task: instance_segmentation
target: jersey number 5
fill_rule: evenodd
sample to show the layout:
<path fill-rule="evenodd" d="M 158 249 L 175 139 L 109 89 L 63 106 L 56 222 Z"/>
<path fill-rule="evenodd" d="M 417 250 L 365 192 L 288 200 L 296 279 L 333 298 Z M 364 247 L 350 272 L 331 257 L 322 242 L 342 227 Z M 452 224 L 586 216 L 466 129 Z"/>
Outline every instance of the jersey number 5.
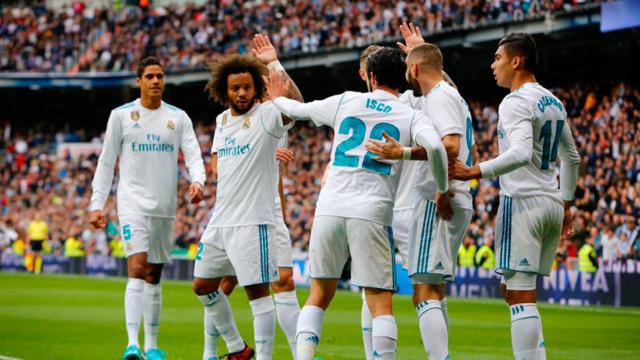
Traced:
<path fill-rule="evenodd" d="M 548 170 L 552 162 L 554 165 L 557 159 L 558 148 L 558 144 L 564 128 L 564 120 L 558 120 L 556 123 L 555 136 L 552 144 L 552 120 L 548 120 L 541 129 L 540 134 L 539 140 L 543 140 L 543 152 L 541 162 L 541 170 Z"/>
<path fill-rule="evenodd" d="M 342 135 L 347 135 L 351 134 L 351 136 L 338 145 L 335 153 L 334 166 L 349 167 L 358 167 L 360 163 L 360 158 L 356 155 L 346 155 L 346 152 L 351 150 L 359 146 L 364 142 L 366 133 L 366 125 L 362 119 L 354 117 L 347 117 L 341 123 L 338 133 Z M 380 162 L 373 159 L 376 155 L 370 152 L 367 152 L 362 163 L 362 168 L 386 176 L 390 175 L 392 167 L 391 165 Z M 377 123 L 370 132 L 369 138 L 375 140 L 383 140 L 383 132 L 397 140 L 400 140 L 400 131 L 393 125 L 386 123 Z"/>

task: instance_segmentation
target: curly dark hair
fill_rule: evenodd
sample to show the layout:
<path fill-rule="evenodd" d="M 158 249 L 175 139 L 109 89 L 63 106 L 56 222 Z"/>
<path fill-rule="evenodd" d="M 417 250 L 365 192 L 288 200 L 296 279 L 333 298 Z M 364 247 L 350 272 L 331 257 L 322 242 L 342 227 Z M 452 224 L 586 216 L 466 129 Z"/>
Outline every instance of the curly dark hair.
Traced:
<path fill-rule="evenodd" d="M 384 47 L 370 54 L 367 59 L 366 66 L 367 72 L 375 75 L 379 85 L 383 85 L 393 89 L 398 89 L 406 84 L 405 76 L 406 66 L 404 59 L 404 54 L 397 48 Z"/>
<path fill-rule="evenodd" d="M 266 94 L 266 85 L 262 77 L 268 74 L 267 68 L 260 60 L 255 57 L 247 55 L 241 55 L 233 54 L 213 61 L 208 64 L 208 68 L 211 73 L 211 77 L 206 85 L 205 89 L 213 100 L 224 106 L 229 106 L 227 91 L 227 84 L 229 75 L 243 73 L 247 72 L 251 74 L 254 82 L 256 100 L 264 98 Z"/>

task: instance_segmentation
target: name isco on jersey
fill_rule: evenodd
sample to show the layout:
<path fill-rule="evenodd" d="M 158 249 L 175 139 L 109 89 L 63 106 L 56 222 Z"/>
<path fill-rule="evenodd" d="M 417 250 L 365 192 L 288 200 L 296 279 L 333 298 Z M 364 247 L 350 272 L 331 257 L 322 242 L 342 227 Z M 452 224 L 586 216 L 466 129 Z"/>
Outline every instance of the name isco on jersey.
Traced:
<path fill-rule="evenodd" d="M 219 158 L 227 157 L 232 156 L 238 156 L 243 155 L 250 152 L 251 150 L 251 144 L 247 144 L 243 145 L 238 145 L 227 147 L 223 147 L 218 149 L 217 152 Z"/>
<path fill-rule="evenodd" d="M 174 144 L 158 143 L 140 143 L 132 142 L 131 147 L 133 152 L 172 152 L 176 149 Z"/>

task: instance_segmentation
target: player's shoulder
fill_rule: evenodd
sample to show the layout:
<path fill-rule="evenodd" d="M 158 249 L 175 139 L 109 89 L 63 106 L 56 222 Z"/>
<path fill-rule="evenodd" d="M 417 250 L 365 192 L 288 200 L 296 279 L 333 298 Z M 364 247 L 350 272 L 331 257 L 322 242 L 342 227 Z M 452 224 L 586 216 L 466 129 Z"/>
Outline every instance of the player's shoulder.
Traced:
<path fill-rule="evenodd" d="M 177 115 L 181 115 L 186 114 L 186 112 L 180 108 L 174 105 L 167 103 L 163 101 L 162 103 L 167 110 Z"/>
<path fill-rule="evenodd" d="M 402 93 L 399 97 L 399 101 L 404 104 L 414 109 L 419 109 L 424 98 L 425 97 L 419 96 L 415 96 L 413 90 L 409 89 Z"/>
<path fill-rule="evenodd" d="M 135 100 L 130 102 L 129 102 L 112 109 L 112 112 L 117 113 L 122 113 L 128 111 L 132 111 L 136 109 L 137 107 L 137 100 Z"/>

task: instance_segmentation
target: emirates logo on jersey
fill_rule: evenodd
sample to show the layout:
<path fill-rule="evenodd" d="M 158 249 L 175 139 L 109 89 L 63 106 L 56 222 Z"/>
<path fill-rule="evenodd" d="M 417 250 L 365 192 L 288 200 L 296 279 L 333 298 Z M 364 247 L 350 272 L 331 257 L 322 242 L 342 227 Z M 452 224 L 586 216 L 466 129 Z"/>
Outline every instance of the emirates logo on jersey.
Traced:
<path fill-rule="evenodd" d="M 251 125 L 251 120 L 249 116 L 245 115 L 243 118 L 242 128 L 245 130 L 249 129 Z"/>
<path fill-rule="evenodd" d="M 140 113 L 136 110 L 132 111 L 131 110 L 130 116 L 133 121 L 138 121 L 140 118 Z"/>
<path fill-rule="evenodd" d="M 169 120 L 167 123 L 167 128 L 171 130 L 175 130 L 175 123 L 173 121 Z"/>

